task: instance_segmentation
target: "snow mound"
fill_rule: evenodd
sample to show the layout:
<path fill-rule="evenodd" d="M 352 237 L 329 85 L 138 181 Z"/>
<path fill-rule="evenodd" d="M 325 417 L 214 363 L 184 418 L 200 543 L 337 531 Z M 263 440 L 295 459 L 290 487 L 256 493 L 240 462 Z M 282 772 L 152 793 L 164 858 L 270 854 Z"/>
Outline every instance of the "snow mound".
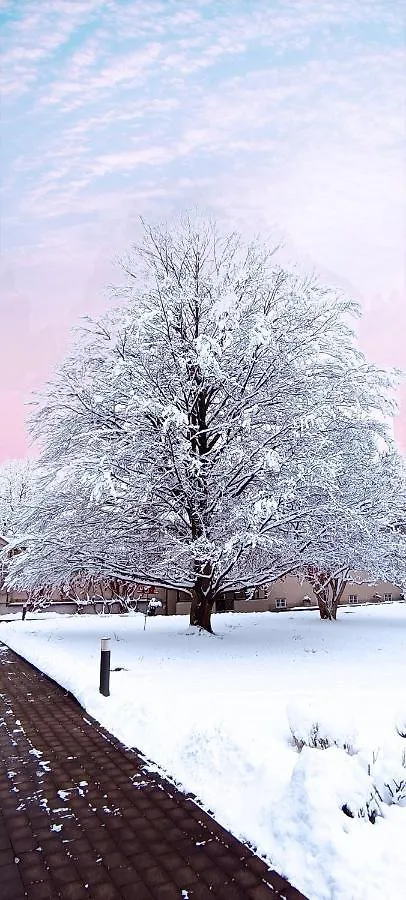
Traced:
<path fill-rule="evenodd" d="M 353 840 L 354 831 L 371 830 L 372 826 L 367 816 L 362 814 L 374 800 L 374 784 L 357 759 L 339 748 L 333 746 L 325 750 L 304 747 L 296 763 L 289 785 L 277 805 L 270 810 L 275 846 L 279 846 L 278 857 L 279 869 L 285 870 L 285 859 L 289 859 L 289 868 L 292 879 L 307 895 L 322 898 L 345 898 L 362 896 L 356 884 L 359 873 L 358 866 L 354 863 Z M 343 858 L 355 871 L 346 873 L 346 886 L 343 892 Z M 347 893 L 353 874 L 354 880 L 353 892 Z M 352 813 L 353 818 L 343 812 L 343 807 Z M 290 851 L 290 846 L 295 846 L 295 856 Z"/>
<path fill-rule="evenodd" d="M 299 751 L 306 747 L 325 749 L 332 747 L 340 748 L 352 755 L 357 752 L 359 741 L 356 727 L 350 717 L 341 713 L 335 708 L 320 703 L 316 704 L 311 702 L 301 703 L 290 702 L 287 707 L 288 721 L 294 744 Z"/>

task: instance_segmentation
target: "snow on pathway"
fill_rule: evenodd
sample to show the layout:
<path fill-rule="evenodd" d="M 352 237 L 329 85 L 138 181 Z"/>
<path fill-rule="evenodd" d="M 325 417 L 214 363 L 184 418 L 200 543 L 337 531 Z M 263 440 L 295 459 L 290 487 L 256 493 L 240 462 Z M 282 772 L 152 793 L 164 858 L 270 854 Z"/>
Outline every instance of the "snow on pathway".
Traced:
<path fill-rule="evenodd" d="M 215 638 L 189 631 L 185 617 L 149 619 L 144 633 L 142 616 L 65 616 L 45 614 L 34 619 L 0 624 L 0 638 L 72 692 L 90 713 L 127 745 L 135 746 L 190 791 L 194 792 L 219 821 L 239 837 L 250 841 L 267 860 L 313 900 L 373 900 L 386 896 L 406 896 L 406 807 L 383 805 L 384 815 L 371 824 L 368 819 L 350 818 L 341 811 L 342 804 L 361 801 L 368 787 L 367 765 L 384 773 L 403 772 L 400 763 L 406 744 L 395 732 L 395 720 L 406 716 L 406 604 L 341 610 L 337 623 L 321 622 L 315 612 L 228 614 L 214 617 Z M 317 721 L 339 744 L 348 740 L 356 753 L 351 756 L 338 748 L 296 750 L 290 737 L 289 718 L 302 730 Z M 111 697 L 105 698 L 98 693 L 100 638 L 111 636 L 112 660 Z"/>

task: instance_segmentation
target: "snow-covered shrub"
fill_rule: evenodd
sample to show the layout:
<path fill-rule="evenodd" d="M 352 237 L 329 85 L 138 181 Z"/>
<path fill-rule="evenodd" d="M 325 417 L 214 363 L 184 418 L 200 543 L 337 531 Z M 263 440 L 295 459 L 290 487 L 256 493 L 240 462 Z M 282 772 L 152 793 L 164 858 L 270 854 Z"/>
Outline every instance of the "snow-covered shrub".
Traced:
<path fill-rule="evenodd" d="M 162 602 L 156 598 L 150 598 L 148 602 L 147 610 L 146 611 L 148 616 L 154 616 L 156 613 L 158 609 L 162 607 Z"/>
<path fill-rule="evenodd" d="M 368 819 L 373 825 L 377 817 L 383 815 L 382 808 L 382 799 L 376 787 L 371 783 L 370 787 L 363 798 L 357 797 L 355 801 L 345 802 L 341 808 L 343 813 L 350 818 L 355 818 Z"/>
<path fill-rule="evenodd" d="M 395 805 L 406 806 L 406 753 L 404 750 L 400 760 L 394 757 L 390 757 L 378 758 L 371 770 L 371 776 L 375 787 L 383 803 L 390 805 Z"/>
<path fill-rule="evenodd" d="M 340 842 L 339 835 L 349 833 L 353 827 L 350 820 L 362 820 L 369 828 L 369 823 L 374 823 L 377 817 L 382 815 L 382 806 L 374 786 L 373 781 L 360 764 L 356 756 L 351 756 L 342 749 L 331 747 L 323 751 L 304 747 L 295 765 L 290 782 L 285 792 L 278 801 L 278 810 L 272 810 L 272 817 L 281 827 L 281 835 L 284 828 L 284 840 L 314 847 L 323 848 L 323 854 L 328 858 Z"/>
<path fill-rule="evenodd" d="M 316 709 L 309 705 L 289 704 L 287 710 L 289 725 L 294 745 L 301 752 L 305 746 L 310 748 L 327 749 L 331 747 L 338 747 L 353 756 L 357 751 L 357 736 L 354 728 L 348 721 L 344 722 L 334 711 L 327 709 Z"/>
<path fill-rule="evenodd" d="M 397 804 L 395 805 L 406 806 L 406 777 L 397 781 L 394 777 L 389 783 L 385 784 L 385 787 L 388 793 L 389 799 L 384 801 L 390 805 Z"/>

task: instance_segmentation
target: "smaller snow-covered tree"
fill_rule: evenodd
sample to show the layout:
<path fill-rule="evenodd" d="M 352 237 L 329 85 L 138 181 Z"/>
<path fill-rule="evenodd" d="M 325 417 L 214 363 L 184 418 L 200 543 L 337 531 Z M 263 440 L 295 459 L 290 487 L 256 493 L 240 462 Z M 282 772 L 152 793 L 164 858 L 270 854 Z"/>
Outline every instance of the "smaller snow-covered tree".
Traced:
<path fill-rule="evenodd" d="M 366 434 L 361 444 L 348 440 L 344 452 L 337 454 L 336 495 L 334 514 L 330 519 L 325 518 L 324 523 L 318 534 L 318 552 L 320 561 L 324 558 L 323 566 L 311 564 L 303 568 L 303 574 L 311 584 L 318 601 L 321 618 L 335 620 L 339 603 L 348 584 L 363 584 L 379 581 L 391 581 L 401 586 L 404 582 L 406 570 L 406 541 L 397 524 L 406 499 L 406 471 L 404 462 L 395 449 L 378 447 L 373 435 Z"/>

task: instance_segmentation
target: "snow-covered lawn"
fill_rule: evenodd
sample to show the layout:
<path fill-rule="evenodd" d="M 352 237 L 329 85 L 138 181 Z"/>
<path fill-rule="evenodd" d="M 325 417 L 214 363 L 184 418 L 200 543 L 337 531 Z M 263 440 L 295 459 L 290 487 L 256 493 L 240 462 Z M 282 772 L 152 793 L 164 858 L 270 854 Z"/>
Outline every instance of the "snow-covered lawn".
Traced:
<path fill-rule="evenodd" d="M 142 616 L 50 616 L 0 624 L 0 638 L 75 694 L 84 707 L 127 745 L 135 746 L 201 799 L 219 821 L 251 844 L 311 899 L 356 900 L 406 896 L 406 807 L 384 803 L 374 825 L 367 818 L 349 817 L 340 809 L 345 803 L 355 812 L 367 803 L 374 782 L 384 802 L 391 796 L 384 783 L 394 786 L 406 773 L 401 763 L 406 741 L 396 734 L 395 721 L 406 720 L 406 604 L 340 610 L 337 623 L 322 622 L 314 611 L 273 614 L 229 614 L 214 616 L 215 638 L 189 631 L 185 617 L 149 619 L 144 633 Z M 292 741 L 289 720 L 299 736 L 318 721 L 320 734 L 351 745 L 352 755 L 338 748 L 297 750 Z M 97 693 L 100 637 L 111 636 L 112 670 L 110 699 Z"/>

